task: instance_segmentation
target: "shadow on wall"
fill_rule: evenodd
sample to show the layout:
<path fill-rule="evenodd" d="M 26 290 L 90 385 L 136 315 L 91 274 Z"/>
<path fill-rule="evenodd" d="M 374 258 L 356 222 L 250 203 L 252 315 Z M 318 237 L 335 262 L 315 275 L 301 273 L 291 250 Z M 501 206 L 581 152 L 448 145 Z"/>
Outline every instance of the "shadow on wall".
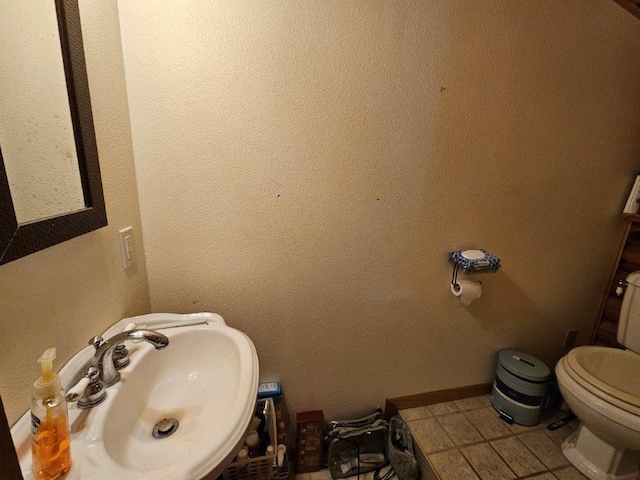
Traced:
<path fill-rule="evenodd" d="M 516 349 L 535 356 L 546 363 L 551 368 L 561 356 L 560 350 L 562 346 L 563 336 L 562 331 L 554 331 L 551 326 L 553 322 L 548 317 L 549 313 L 543 310 L 517 285 L 503 272 L 498 272 L 486 281 L 480 278 L 489 275 L 475 275 L 476 279 L 483 281 L 483 288 L 482 297 L 465 308 L 477 322 L 479 326 L 493 338 L 500 339 L 500 350 L 510 348 Z"/>

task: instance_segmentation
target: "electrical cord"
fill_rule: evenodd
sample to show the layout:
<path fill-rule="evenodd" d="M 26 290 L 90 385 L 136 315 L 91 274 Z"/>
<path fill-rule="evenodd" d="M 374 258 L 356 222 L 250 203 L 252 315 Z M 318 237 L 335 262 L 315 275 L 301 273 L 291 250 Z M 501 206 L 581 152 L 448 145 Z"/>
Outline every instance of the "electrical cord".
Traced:
<path fill-rule="evenodd" d="M 383 467 L 374 472 L 374 477 L 373 475 L 374 480 L 391 480 L 396 475 L 394 470 L 391 466 L 384 475 L 380 476 L 381 471 Z"/>

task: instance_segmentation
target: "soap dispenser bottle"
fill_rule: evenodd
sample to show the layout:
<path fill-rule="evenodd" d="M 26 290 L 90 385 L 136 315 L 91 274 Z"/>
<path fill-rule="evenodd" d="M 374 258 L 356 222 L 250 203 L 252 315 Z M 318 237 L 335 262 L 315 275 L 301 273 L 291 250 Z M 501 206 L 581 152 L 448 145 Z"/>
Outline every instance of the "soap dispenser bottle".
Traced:
<path fill-rule="evenodd" d="M 53 347 L 46 350 L 39 360 L 42 376 L 35 382 L 31 407 L 31 434 L 32 456 L 32 470 L 36 480 L 52 480 L 58 478 L 69 470 L 71 465 L 70 446 L 67 407 L 59 376 L 53 372 L 53 361 L 56 356 L 56 349 Z"/>

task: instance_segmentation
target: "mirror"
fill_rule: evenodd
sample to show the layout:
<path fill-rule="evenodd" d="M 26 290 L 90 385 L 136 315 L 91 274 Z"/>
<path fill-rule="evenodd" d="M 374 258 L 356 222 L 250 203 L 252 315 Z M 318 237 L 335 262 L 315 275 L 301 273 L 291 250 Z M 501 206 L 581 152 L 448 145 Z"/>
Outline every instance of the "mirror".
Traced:
<path fill-rule="evenodd" d="M 0 0 L 0 11 L 4 20 L 0 26 L 0 163 L 0 265 L 107 225 L 87 78 L 78 5 L 77 0 L 34 0 L 26 1 Z"/>
<path fill-rule="evenodd" d="M 3 21 L 0 29 L 0 137 L 7 176 L 18 223 L 26 223 L 79 210 L 85 207 L 66 85 L 66 81 L 55 4 L 52 0 L 23 0 L 19 2 L 0 0 Z"/>

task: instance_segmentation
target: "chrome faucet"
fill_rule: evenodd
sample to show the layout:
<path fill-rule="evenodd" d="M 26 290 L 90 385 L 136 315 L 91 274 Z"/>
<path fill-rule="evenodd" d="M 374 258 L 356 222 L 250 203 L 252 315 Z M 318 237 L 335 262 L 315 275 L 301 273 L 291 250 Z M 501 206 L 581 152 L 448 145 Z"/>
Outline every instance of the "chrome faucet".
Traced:
<path fill-rule="evenodd" d="M 148 341 L 158 350 L 165 348 L 169 344 L 169 340 L 165 335 L 150 330 L 134 329 L 122 332 L 105 341 L 99 336 L 94 337 L 88 342 L 96 349 L 83 378 L 77 385 L 70 389 L 66 397 L 67 401 L 77 401 L 78 408 L 90 408 L 102 402 L 106 397 L 106 388 L 112 386 L 120 380 L 120 374 L 117 369 L 125 367 L 129 363 L 128 352 L 123 346 L 123 342 L 129 340 Z"/>
<path fill-rule="evenodd" d="M 164 348 L 169 344 L 169 340 L 164 334 L 149 330 L 135 329 L 122 332 L 104 341 L 99 337 L 94 337 L 90 343 L 97 348 L 90 366 L 97 367 L 100 379 L 104 382 L 105 387 L 109 387 L 120 381 L 120 374 L 114 364 L 113 354 L 116 347 L 125 341 L 130 340 L 143 340 L 152 344 L 157 351 Z"/>

